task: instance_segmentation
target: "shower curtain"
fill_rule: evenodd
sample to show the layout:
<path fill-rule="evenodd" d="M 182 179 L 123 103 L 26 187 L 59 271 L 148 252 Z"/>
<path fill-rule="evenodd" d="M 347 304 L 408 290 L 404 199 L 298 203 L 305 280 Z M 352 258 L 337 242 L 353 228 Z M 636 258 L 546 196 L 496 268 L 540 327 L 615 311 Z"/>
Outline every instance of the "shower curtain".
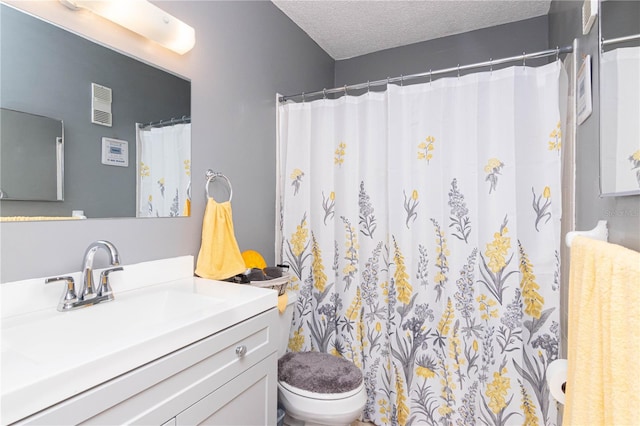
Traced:
<path fill-rule="evenodd" d="M 293 289 L 299 291 L 288 347 L 290 351 L 324 351 L 350 360 L 362 370 L 368 398 L 362 419 L 381 425 L 436 424 L 477 425 L 556 424 L 557 411 L 544 378 L 547 365 L 558 356 L 559 328 L 559 261 L 561 198 L 560 175 L 561 128 L 559 83 L 562 73 L 560 62 L 537 68 L 520 66 L 408 86 L 388 85 L 386 92 L 279 105 L 278 110 L 278 205 L 279 213 L 278 260 L 290 265 Z"/>
<path fill-rule="evenodd" d="M 138 128 L 137 136 L 138 152 L 138 217 L 162 217 L 189 216 L 190 208 L 190 191 L 191 179 L 190 172 L 191 168 L 190 159 L 191 123 L 160 127 L 154 127 L 143 130 Z"/>

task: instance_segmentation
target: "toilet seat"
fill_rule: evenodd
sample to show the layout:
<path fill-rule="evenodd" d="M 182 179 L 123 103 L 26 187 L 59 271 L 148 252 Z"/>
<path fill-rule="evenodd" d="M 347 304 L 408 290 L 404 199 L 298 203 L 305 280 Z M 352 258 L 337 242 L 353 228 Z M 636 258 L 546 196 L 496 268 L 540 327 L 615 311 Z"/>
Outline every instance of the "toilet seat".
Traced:
<path fill-rule="evenodd" d="M 340 394 L 349 392 L 359 388 L 363 382 L 363 375 L 361 370 L 348 360 L 331 354 L 311 351 L 312 352 L 288 352 L 278 360 L 278 381 L 286 382 L 289 386 L 315 394 Z"/>
<path fill-rule="evenodd" d="M 283 381 L 279 381 L 277 384 L 288 391 L 301 397 L 314 399 L 321 400 L 337 400 L 349 398 L 354 396 L 360 392 L 364 386 L 364 382 L 358 387 L 352 390 L 346 392 L 340 393 L 318 393 L 298 388 L 287 383 Z"/>

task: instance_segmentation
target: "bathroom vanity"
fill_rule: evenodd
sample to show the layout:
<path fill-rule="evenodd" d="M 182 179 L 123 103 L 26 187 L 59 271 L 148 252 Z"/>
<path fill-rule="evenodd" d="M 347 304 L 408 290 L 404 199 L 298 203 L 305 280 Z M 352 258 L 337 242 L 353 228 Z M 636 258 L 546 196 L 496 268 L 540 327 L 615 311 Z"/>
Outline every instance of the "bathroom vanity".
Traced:
<path fill-rule="evenodd" d="M 174 425 L 187 424 L 276 424 L 277 345 L 274 331 L 278 320 L 276 291 L 192 277 L 193 257 L 185 257 L 124 266 L 124 271 L 112 275 L 115 301 L 68 312 L 58 312 L 55 307 L 62 286 L 45 287 L 43 279 L 2 284 L 2 349 L 1 372 L 2 424 L 158 424 Z"/>

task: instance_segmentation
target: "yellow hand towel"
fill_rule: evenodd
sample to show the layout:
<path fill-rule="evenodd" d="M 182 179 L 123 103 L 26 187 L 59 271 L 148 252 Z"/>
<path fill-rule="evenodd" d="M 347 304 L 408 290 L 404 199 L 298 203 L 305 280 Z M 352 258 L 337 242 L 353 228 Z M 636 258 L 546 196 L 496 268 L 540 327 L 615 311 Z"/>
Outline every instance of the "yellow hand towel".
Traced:
<path fill-rule="evenodd" d="M 183 216 L 190 216 L 191 214 L 191 201 L 188 197 L 185 201 L 185 203 L 183 211 Z"/>
<path fill-rule="evenodd" d="M 279 313 L 284 313 L 284 312 L 286 309 L 288 301 L 288 297 L 287 293 L 281 294 L 283 295 L 278 296 L 278 307 Z"/>
<path fill-rule="evenodd" d="M 640 253 L 616 245 L 577 236 L 572 242 L 569 286 L 568 337 L 568 366 L 565 409 L 563 423 L 567 425 L 640 425 Z"/>
<path fill-rule="evenodd" d="M 203 220 L 202 241 L 195 272 L 199 276 L 205 278 L 219 280 L 230 278 L 245 271 L 246 267 L 235 237 L 232 216 L 231 205 L 229 201 L 218 203 L 212 198 L 208 198 Z"/>

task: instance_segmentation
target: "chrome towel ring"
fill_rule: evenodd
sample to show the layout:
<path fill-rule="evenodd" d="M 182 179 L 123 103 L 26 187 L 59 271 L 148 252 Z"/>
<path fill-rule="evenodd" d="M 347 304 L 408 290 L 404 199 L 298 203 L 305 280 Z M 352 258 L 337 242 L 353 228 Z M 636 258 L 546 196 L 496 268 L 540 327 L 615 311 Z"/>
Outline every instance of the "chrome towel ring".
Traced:
<path fill-rule="evenodd" d="M 227 185 L 229 189 L 229 203 L 232 198 L 232 186 L 230 181 L 225 175 L 220 172 L 215 172 L 210 169 L 206 170 L 206 175 L 207 181 L 205 187 L 205 192 L 207 199 L 212 198 L 209 193 L 209 184 L 217 178 L 221 178 L 225 180 Z"/>

